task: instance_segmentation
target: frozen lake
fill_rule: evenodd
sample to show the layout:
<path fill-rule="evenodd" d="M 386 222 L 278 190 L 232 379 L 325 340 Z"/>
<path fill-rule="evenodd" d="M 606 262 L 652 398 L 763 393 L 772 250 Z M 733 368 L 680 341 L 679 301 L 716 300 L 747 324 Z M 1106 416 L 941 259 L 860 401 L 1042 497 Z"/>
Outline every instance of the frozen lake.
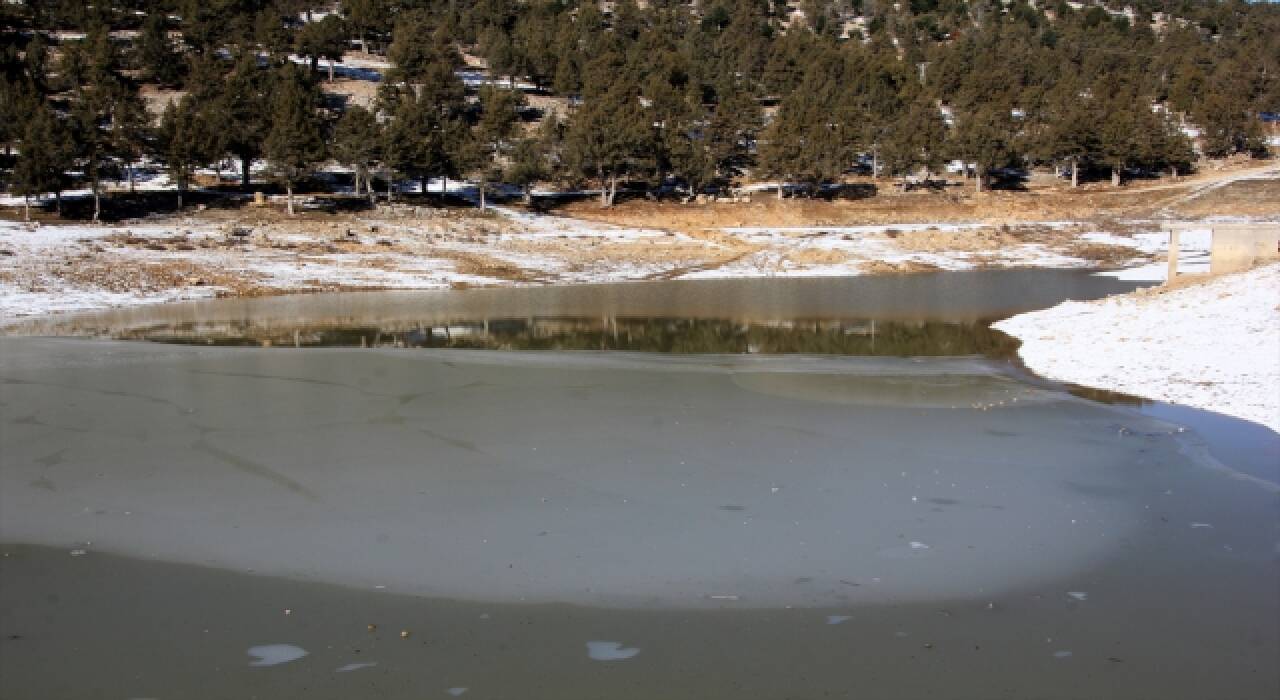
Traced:
<path fill-rule="evenodd" d="M 1280 488 L 1266 473 L 1276 445 L 1249 432 L 1257 450 L 1215 451 L 1214 436 L 1183 428 L 1182 416 L 1090 401 L 1033 378 L 981 347 L 969 357 L 894 357 L 912 352 L 765 355 L 610 352 L 496 352 L 420 343 L 431 348 L 277 347 L 276 333 L 388 328 L 389 335 L 522 317 L 525 309 L 475 310 L 489 294 L 348 296 L 337 314 L 320 297 L 173 307 L 76 320 L 76 332 L 182 340 L 183 345 L 25 336 L 0 339 L 0 628 L 0 685 L 6 697 L 77 695 L 107 687 L 111 697 L 348 696 L 377 692 L 393 696 L 542 697 L 801 697 L 858 691 L 878 697 L 1273 697 L 1278 689 Z M 629 296 L 599 289 L 555 303 L 531 297 L 546 318 L 604 318 L 589 332 L 608 337 L 611 320 L 679 318 L 701 335 L 716 318 L 741 326 L 860 339 L 864 320 L 915 329 L 936 322 L 968 338 L 1007 310 L 984 305 L 971 279 L 932 276 L 851 292 L 843 280 L 785 288 L 745 285 L 740 300 L 699 313 L 697 292 L 661 309 L 667 286 Z M 225 338 L 262 342 L 273 347 L 223 347 Z M 211 328 L 222 336 L 212 347 L 197 342 Z"/>

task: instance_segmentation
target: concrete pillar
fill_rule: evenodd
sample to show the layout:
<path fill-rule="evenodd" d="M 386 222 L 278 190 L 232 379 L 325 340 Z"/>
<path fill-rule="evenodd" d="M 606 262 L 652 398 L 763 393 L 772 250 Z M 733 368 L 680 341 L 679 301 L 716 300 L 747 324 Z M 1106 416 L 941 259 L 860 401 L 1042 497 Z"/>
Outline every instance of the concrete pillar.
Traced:
<path fill-rule="evenodd" d="M 1171 284 L 1177 278 L 1178 259 L 1180 243 L 1180 229 L 1176 226 L 1169 226 L 1169 233 L 1168 258 L 1168 270 L 1166 284 Z"/>

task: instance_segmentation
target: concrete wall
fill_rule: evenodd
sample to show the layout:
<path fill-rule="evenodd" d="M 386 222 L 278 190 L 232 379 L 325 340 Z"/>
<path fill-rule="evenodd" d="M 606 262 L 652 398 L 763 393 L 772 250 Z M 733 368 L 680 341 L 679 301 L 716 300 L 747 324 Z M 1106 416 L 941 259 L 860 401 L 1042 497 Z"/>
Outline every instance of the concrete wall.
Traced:
<path fill-rule="evenodd" d="M 1247 269 L 1260 262 L 1280 259 L 1280 224 L 1253 223 L 1233 224 L 1212 224 L 1212 234 L 1210 269 L 1211 274 L 1223 274 Z"/>
<path fill-rule="evenodd" d="M 1280 224 L 1252 222 L 1248 223 L 1217 223 L 1208 225 L 1187 223 L 1167 225 L 1166 229 L 1170 235 L 1168 259 L 1168 281 L 1177 277 L 1179 244 L 1180 235 L 1183 230 L 1209 228 L 1211 232 L 1210 257 L 1210 274 L 1221 274 L 1245 270 L 1263 262 L 1280 260 Z"/>

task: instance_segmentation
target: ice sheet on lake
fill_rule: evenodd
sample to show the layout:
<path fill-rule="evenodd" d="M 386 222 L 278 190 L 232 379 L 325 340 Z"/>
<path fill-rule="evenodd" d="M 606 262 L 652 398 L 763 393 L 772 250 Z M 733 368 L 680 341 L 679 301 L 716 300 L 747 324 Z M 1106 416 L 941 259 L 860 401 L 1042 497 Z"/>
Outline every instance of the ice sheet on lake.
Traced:
<path fill-rule="evenodd" d="M 64 546 L 91 537 L 97 550 L 402 592 L 498 601 L 556 601 L 617 606 L 724 607 L 827 607 L 984 594 L 1070 576 L 1112 555 L 1141 521 L 1148 498 L 1171 484 L 1132 465 L 1156 459 L 1165 471 L 1192 463 L 1166 424 L 1019 382 L 986 361 L 760 357 L 242 349 L 0 337 L 0 374 L 6 381 L 0 413 L 0 539 Z M 65 447 L 55 471 L 38 460 Z M 1117 441 L 1117 426 L 1150 438 Z M 1037 400 L 992 404 L 1031 391 Z M 56 491 L 31 485 L 47 473 Z M 812 587 L 793 583 L 825 571 Z M 1075 525 L 1084 498 L 1090 517 Z M 838 585 L 862 577 L 867 586 Z"/>

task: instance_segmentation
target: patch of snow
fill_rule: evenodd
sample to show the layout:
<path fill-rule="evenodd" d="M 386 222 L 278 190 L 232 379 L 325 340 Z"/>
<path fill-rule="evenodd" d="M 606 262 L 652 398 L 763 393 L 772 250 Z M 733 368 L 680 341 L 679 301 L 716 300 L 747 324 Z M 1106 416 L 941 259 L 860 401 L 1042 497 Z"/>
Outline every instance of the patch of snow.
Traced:
<path fill-rule="evenodd" d="M 1246 272 L 1222 277 L 1202 284 L 1155 294 L 1123 295 L 1089 303 L 1067 302 L 1046 310 L 1019 315 L 998 323 L 993 327 L 1021 339 L 1020 355 L 1031 370 L 1057 380 L 1201 408 L 1256 422 L 1280 432 L 1280 271 L 1280 263 Z"/>
<path fill-rule="evenodd" d="M 307 651 L 299 646 L 288 644 L 270 644 L 250 647 L 247 651 L 248 655 L 256 659 L 248 664 L 253 667 L 267 667 L 295 661 L 308 655 Z"/>
<path fill-rule="evenodd" d="M 1209 272 L 1212 231 L 1211 227 L 1182 229 L 1179 234 L 1179 247 L 1178 272 L 1198 274 Z M 1088 232 L 1081 235 L 1082 240 L 1095 244 L 1131 247 L 1142 253 L 1166 260 L 1169 249 L 1169 233 L 1164 231 L 1136 233 L 1130 236 L 1121 236 L 1104 232 Z M 1130 281 L 1166 281 L 1168 276 L 1167 262 L 1153 262 L 1116 270 L 1099 272 L 1094 274 Z"/>
<path fill-rule="evenodd" d="M 630 659 L 640 653 L 640 649 L 632 647 L 623 647 L 621 643 L 610 641 L 590 641 L 586 643 L 589 658 L 598 661 L 614 661 Z"/>

